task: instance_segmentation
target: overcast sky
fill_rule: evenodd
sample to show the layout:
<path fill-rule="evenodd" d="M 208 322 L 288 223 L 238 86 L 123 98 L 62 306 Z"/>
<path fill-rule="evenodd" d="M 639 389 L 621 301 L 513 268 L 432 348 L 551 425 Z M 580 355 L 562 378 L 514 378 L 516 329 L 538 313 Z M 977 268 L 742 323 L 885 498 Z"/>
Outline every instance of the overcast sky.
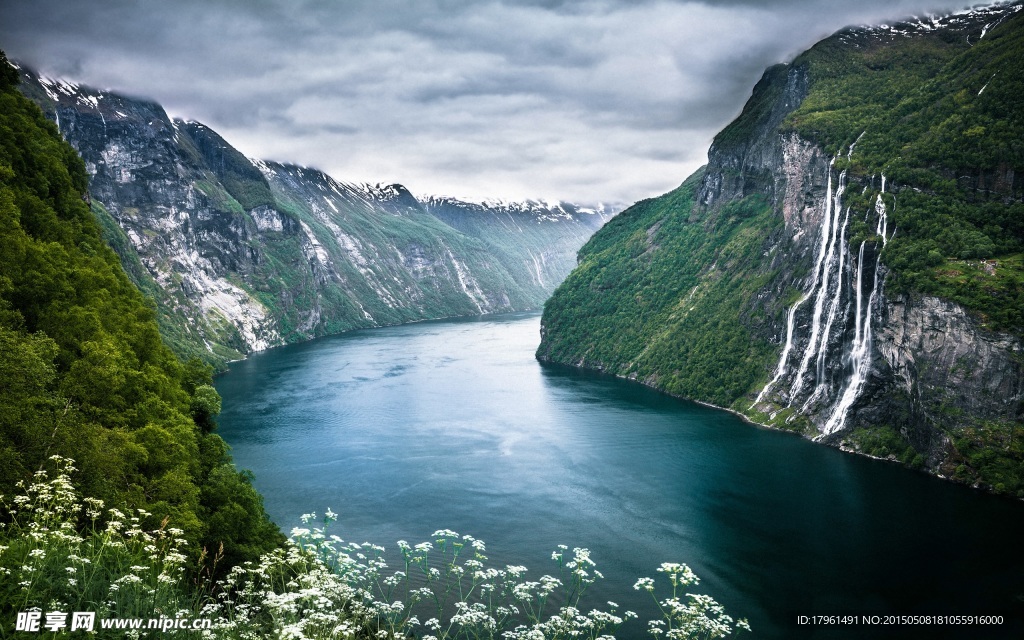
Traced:
<path fill-rule="evenodd" d="M 699 1 L 421 0 L 0 0 L 0 49 L 47 75 L 154 99 L 173 116 L 203 121 L 248 156 L 316 166 L 342 181 L 405 184 L 417 195 L 438 194 L 515 199 L 540 198 L 626 203 L 666 192 L 704 163 L 712 136 L 737 115 L 765 66 L 789 60 L 816 41 L 845 26 L 944 12 L 969 6 L 964 0 L 703 0 Z"/>

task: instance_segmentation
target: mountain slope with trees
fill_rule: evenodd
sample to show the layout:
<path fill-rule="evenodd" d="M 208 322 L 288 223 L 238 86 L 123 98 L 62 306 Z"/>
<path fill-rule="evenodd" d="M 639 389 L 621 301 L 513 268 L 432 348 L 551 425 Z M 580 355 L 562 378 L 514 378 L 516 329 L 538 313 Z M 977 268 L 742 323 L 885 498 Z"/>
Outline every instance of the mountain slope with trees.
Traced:
<path fill-rule="evenodd" d="M 1022 375 L 1024 208 L 1024 71 L 1024 15 L 1018 2 L 890 25 L 846 29 L 820 42 L 789 64 L 768 68 L 739 117 L 715 138 L 707 166 L 670 194 L 636 204 L 604 226 L 580 251 L 580 264 L 545 306 L 540 360 L 597 369 L 636 380 L 677 395 L 729 407 L 761 423 L 793 431 L 834 446 L 890 459 L 995 491 L 1024 497 L 1024 379 Z"/>
<path fill-rule="evenodd" d="M 166 517 L 185 533 L 195 559 L 203 547 L 231 562 L 254 558 L 282 541 L 247 476 L 232 467 L 225 442 L 213 432 L 221 400 L 211 385 L 211 368 L 197 360 L 182 362 L 162 343 L 153 308 L 126 276 L 115 253 L 106 245 L 89 203 L 88 178 L 83 162 L 43 113 L 17 91 L 18 74 L 0 57 L 0 389 L 0 495 L 14 496 L 16 482 L 29 479 L 53 455 L 76 459 L 79 472 L 75 479 L 85 494 L 128 509 L 144 509 L 150 513 L 144 526 L 155 530 Z"/>

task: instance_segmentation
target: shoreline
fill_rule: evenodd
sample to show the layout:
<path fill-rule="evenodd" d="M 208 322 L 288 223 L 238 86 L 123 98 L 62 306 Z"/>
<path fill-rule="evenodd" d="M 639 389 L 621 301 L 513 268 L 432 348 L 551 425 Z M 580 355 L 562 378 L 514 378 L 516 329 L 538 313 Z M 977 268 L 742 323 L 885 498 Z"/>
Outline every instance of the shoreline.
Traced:
<path fill-rule="evenodd" d="M 737 410 L 708 402 L 675 394 L 634 378 L 613 373 L 600 369 L 550 360 L 535 354 L 536 361 L 546 365 L 565 367 L 576 370 L 608 376 L 640 385 L 646 388 L 676 399 L 732 414 L 751 426 L 801 438 L 815 444 L 831 448 L 847 454 L 855 455 L 882 462 L 893 464 L 901 468 L 996 497 L 1008 499 L 1017 502 L 1024 502 L 1024 498 L 1019 498 L 1009 495 L 996 493 L 991 487 L 979 484 L 969 484 L 939 473 L 933 473 L 928 468 L 916 469 L 900 462 L 894 455 L 883 457 L 869 454 L 843 445 L 841 440 L 838 444 L 830 444 L 798 432 L 758 422 Z"/>

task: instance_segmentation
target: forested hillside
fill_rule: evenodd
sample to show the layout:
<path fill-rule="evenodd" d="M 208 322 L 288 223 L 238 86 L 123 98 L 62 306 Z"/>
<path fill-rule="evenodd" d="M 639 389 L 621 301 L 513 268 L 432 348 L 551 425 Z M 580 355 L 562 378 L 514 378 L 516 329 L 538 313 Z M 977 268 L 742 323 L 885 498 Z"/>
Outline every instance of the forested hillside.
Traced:
<path fill-rule="evenodd" d="M 1020 334 L 1024 329 L 1024 298 L 1022 262 L 1024 247 L 1024 185 L 1019 177 L 1024 166 L 1024 66 L 1024 18 L 1017 5 L 984 18 L 980 31 L 966 28 L 969 16 L 918 34 L 911 25 L 846 32 L 820 43 L 792 63 L 808 69 L 811 88 L 807 97 L 782 126 L 838 156 L 836 168 L 848 167 L 852 177 L 885 176 L 892 189 L 882 196 L 893 209 L 891 224 L 898 230 L 884 248 L 883 261 L 890 269 L 889 293 L 912 292 L 935 295 L 958 303 L 975 313 L 987 328 Z M 850 190 L 843 201 L 857 212 L 874 209 L 877 189 L 862 193 Z M 875 233 L 864 220 L 853 220 L 849 235 L 851 247 Z M 841 151 L 856 141 L 855 152 L 845 159 Z"/>
<path fill-rule="evenodd" d="M 992 6 L 937 18 L 842 30 L 786 64 L 768 68 L 739 117 L 715 138 L 707 166 L 670 194 L 635 204 L 594 236 L 580 252 L 580 264 L 546 304 L 539 359 L 603 370 L 690 398 L 732 408 L 756 420 L 840 447 L 887 458 L 997 491 L 1024 496 L 1024 379 L 1022 375 L 1024 208 L 1024 69 L 1024 15 L 1018 4 Z"/>
<path fill-rule="evenodd" d="M 84 494 L 123 508 L 148 510 L 147 529 L 156 529 L 165 518 L 184 531 L 194 559 L 205 546 L 213 556 L 222 544 L 226 564 L 253 557 L 279 543 L 282 537 L 263 511 L 261 498 L 250 485 L 249 478 L 232 467 L 225 443 L 214 431 L 221 400 L 211 385 L 211 369 L 197 360 L 182 363 L 162 342 L 152 305 L 138 291 L 121 268 L 117 255 L 105 244 L 89 202 L 88 177 L 81 159 L 40 110 L 17 91 L 18 73 L 0 57 L 0 494 L 10 499 L 18 481 L 28 480 L 53 454 L 75 459 L 79 470 L 74 479 Z"/>

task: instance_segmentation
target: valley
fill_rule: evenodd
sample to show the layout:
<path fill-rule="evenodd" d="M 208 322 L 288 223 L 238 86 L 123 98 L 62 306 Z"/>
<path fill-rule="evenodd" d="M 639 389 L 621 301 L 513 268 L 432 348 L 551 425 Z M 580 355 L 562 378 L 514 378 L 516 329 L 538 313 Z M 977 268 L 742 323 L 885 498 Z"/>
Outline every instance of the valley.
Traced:
<path fill-rule="evenodd" d="M 616 211 L 606 204 L 587 207 L 564 202 L 469 202 L 437 196 L 417 198 L 401 185 L 347 184 L 312 168 L 246 158 L 213 130 L 198 122 L 171 119 L 159 104 L 50 79 L 23 69 L 21 91 L 36 101 L 87 163 L 92 209 L 134 283 L 156 301 L 163 336 L 182 357 L 196 356 L 217 366 L 269 347 L 359 328 L 391 325 L 426 319 L 540 308 L 552 290 L 575 265 L 575 250 Z"/>

